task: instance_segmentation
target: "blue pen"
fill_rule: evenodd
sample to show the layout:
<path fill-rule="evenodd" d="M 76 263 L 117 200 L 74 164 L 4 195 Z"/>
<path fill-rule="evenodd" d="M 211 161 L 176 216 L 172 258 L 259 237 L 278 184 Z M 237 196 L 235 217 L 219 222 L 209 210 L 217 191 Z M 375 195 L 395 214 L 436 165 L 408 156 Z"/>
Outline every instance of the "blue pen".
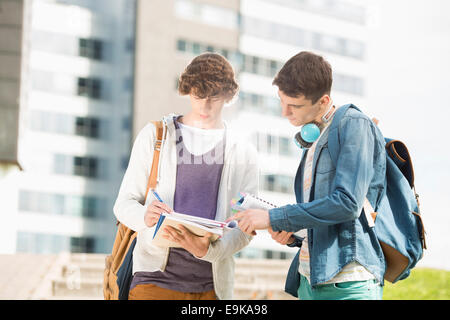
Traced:
<path fill-rule="evenodd" d="M 164 202 L 157 193 L 156 191 L 152 190 L 151 190 L 154 195 L 158 201 L 159 201 L 163 203 L 164 203 Z"/>

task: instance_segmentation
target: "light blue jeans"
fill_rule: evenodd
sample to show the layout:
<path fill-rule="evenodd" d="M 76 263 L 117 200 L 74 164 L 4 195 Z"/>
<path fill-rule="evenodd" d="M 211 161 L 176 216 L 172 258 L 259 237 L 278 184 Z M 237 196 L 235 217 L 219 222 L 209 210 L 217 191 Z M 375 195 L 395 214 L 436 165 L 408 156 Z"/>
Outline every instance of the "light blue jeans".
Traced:
<path fill-rule="evenodd" d="M 298 298 L 301 300 L 382 300 L 383 288 L 376 280 L 356 281 L 319 285 L 312 289 L 306 277 L 301 275 L 300 285 L 298 289 Z"/>

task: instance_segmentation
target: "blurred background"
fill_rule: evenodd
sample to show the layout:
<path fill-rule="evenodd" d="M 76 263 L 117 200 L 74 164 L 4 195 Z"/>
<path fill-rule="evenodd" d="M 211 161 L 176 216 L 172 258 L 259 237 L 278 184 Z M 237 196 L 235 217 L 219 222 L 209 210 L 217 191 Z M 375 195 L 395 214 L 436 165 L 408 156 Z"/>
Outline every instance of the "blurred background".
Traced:
<path fill-rule="evenodd" d="M 442 0 L 148 0 L 0 0 L 0 217 L 3 228 L 0 236 L 0 299 L 101 298 L 103 259 L 111 250 L 116 230 L 116 221 L 112 209 L 129 157 L 134 138 L 147 123 L 170 113 L 183 114 L 189 110 L 189 100 L 177 94 L 178 77 L 193 57 L 204 52 L 218 52 L 230 60 L 235 69 L 240 87 L 239 99 L 225 109 L 225 117 L 230 126 L 241 132 L 244 139 L 250 139 L 258 149 L 261 164 L 260 181 L 261 196 L 279 205 L 295 202 L 293 183 L 301 152 L 292 141 L 297 129 L 280 116 L 281 110 L 272 79 L 284 63 L 296 53 L 306 49 L 322 55 L 332 64 L 334 80 L 332 96 L 336 105 L 354 103 L 367 114 L 380 120 L 379 126 L 386 137 L 401 139 L 408 146 L 415 168 L 416 190 L 419 195 L 428 248 L 418 267 L 450 271 L 449 238 L 450 216 L 447 208 L 450 155 L 447 128 L 450 106 L 448 97 L 450 62 L 450 2 Z M 241 276 L 243 286 L 236 289 L 238 298 L 288 298 L 282 294 L 287 267 L 296 250 L 276 244 L 265 232 L 260 232 L 248 247 L 236 255 L 238 262 L 237 277 Z"/>

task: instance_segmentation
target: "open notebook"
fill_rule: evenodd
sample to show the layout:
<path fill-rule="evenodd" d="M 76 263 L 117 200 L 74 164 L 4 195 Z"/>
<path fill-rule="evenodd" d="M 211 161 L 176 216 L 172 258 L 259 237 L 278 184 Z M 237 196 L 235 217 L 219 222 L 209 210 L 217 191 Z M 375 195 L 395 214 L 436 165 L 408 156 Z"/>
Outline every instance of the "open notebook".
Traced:
<path fill-rule="evenodd" d="M 162 247 L 181 247 L 178 243 L 170 241 L 162 236 L 165 232 L 161 231 L 167 226 L 171 226 L 177 229 L 180 224 L 187 228 L 191 232 L 198 236 L 204 236 L 208 231 L 214 235 L 210 238 L 212 242 L 223 236 L 224 229 L 229 229 L 237 227 L 236 221 L 231 221 L 227 223 L 223 222 L 179 213 L 173 212 L 169 214 L 165 213 L 161 215 L 157 223 L 153 237 L 152 243 L 157 246 Z"/>

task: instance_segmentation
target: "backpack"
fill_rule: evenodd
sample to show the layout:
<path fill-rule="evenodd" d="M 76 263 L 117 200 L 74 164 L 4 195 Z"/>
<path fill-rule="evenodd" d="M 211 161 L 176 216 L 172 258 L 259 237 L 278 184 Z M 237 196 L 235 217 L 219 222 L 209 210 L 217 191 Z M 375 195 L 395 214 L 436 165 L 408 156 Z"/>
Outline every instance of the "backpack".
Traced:
<path fill-rule="evenodd" d="M 105 262 L 103 289 L 104 300 L 127 300 L 130 288 L 132 277 L 132 255 L 136 242 L 137 233 L 124 225 L 118 221 L 116 226 L 118 226 L 111 254 L 106 257 Z M 157 177 L 159 158 L 163 137 L 164 130 L 162 121 L 153 121 L 156 128 L 156 139 L 154 150 L 152 166 L 147 185 L 146 195 L 144 199 L 146 199 L 149 189 L 155 189 L 157 182 Z"/>
<path fill-rule="evenodd" d="M 424 227 L 419 208 L 418 195 L 415 190 L 413 164 L 406 145 L 398 140 L 385 138 L 386 160 L 386 189 L 376 206 L 375 211 L 366 199 L 363 211 L 368 219 L 369 226 L 375 228 L 375 232 L 383 252 L 386 263 L 386 270 L 383 279 L 393 283 L 408 277 L 411 270 L 423 256 L 423 251 L 426 247 Z M 329 129 L 328 146 L 331 158 L 336 167 L 339 150 L 339 122 L 350 107 L 362 112 L 352 104 L 348 104 L 337 109 Z M 336 134 L 332 133 L 336 128 Z"/>

